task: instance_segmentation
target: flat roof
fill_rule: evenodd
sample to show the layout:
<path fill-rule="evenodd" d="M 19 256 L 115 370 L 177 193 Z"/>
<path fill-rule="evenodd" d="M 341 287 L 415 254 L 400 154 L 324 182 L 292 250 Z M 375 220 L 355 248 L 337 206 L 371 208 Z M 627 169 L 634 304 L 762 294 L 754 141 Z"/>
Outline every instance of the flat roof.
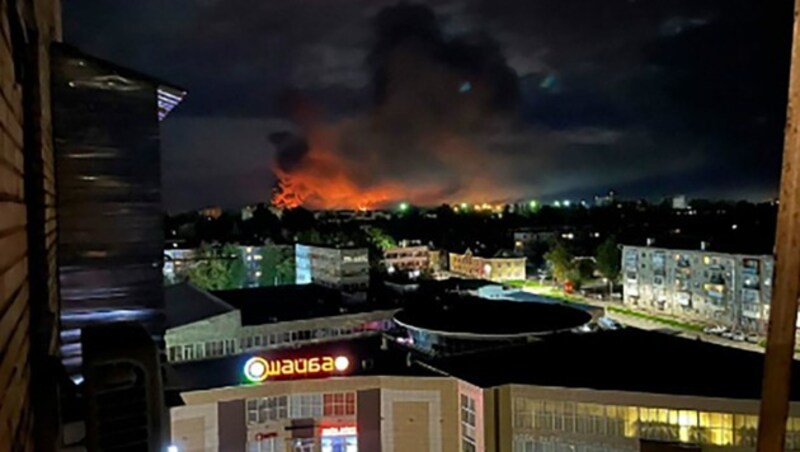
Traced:
<path fill-rule="evenodd" d="M 172 328 L 192 323 L 225 313 L 233 311 L 235 308 L 212 294 L 189 283 L 181 283 L 173 285 L 166 286 L 164 291 L 165 297 L 166 328 Z"/>
<path fill-rule="evenodd" d="M 759 399 L 761 395 L 763 354 L 655 332 L 627 328 L 622 330 L 577 334 L 556 335 L 537 342 L 488 351 L 443 358 L 431 363 L 437 369 L 482 387 L 490 387 L 509 384 L 552 386 L 665 394 L 743 399 Z M 791 401 L 800 401 L 800 362 L 794 361 Z"/>
<path fill-rule="evenodd" d="M 52 43 L 52 52 L 58 52 L 71 57 L 85 60 L 104 67 L 109 71 L 123 77 L 128 77 L 137 79 L 154 86 L 157 94 L 158 121 L 163 120 L 176 106 L 182 102 L 187 93 L 185 89 L 174 84 L 155 77 L 118 64 L 86 53 L 74 46 L 59 42 Z"/>
<path fill-rule="evenodd" d="M 305 285 L 287 285 L 218 291 L 211 292 L 212 294 L 240 311 L 243 326 L 320 318 L 393 309 L 400 307 L 393 300 L 378 296 L 369 297 L 364 301 L 356 301 L 337 290 L 313 284 Z"/>
<path fill-rule="evenodd" d="M 242 374 L 246 361 L 254 356 L 277 359 L 329 355 L 345 355 L 350 359 L 351 369 L 345 376 L 442 376 L 420 365 L 408 365 L 406 350 L 397 347 L 381 348 L 382 338 L 378 336 L 361 338 L 329 342 L 304 346 L 299 348 L 289 347 L 243 354 L 219 359 L 173 364 L 168 372 L 170 384 L 168 389 L 172 391 L 186 391 L 218 388 L 227 386 L 250 385 Z"/>
<path fill-rule="evenodd" d="M 392 342 L 383 349 L 381 337 L 370 337 L 244 354 L 219 359 L 173 364 L 168 371 L 169 391 L 201 390 L 246 384 L 242 372 L 244 363 L 253 356 L 278 358 L 345 354 L 355 365 L 347 376 L 451 376 L 484 388 L 510 384 L 702 397 L 753 400 L 760 399 L 763 354 L 653 332 L 630 329 L 581 334 L 563 334 L 525 345 L 511 346 L 445 358 L 434 358 L 419 354 Z M 800 401 L 800 362 L 794 363 L 791 401 Z M 409 353 L 417 357 L 409 361 Z"/>
<path fill-rule="evenodd" d="M 509 301 L 497 299 L 490 300 L 472 296 L 451 296 L 442 296 L 437 300 L 424 303 L 414 303 L 395 314 L 395 321 L 406 328 L 424 330 L 445 335 L 507 336 L 514 335 L 534 335 L 576 328 L 591 321 L 592 316 L 584 310 L 561 304 Z"/>

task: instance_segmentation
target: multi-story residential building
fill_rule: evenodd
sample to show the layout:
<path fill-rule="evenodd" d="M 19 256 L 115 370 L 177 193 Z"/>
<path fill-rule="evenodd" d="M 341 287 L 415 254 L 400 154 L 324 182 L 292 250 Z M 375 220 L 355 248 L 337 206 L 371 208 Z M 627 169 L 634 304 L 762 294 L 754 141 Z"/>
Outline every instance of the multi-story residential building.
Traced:
<path fill-rule="evenodd" d="M 526 277 L 526 258 L 522 257 L 503 257 L 499 255 L 495 257 L 482 257 L 473 255 L 472 251 L 468 249 L 464 254 L 449 253 L 449 271 L 454 274 L 471 278 L 484 279 L 495 281 L 524 280 Z"/>
<path fill-rule="evenodd" d="M 383 259 L 384 266 L 389 273 L 400 272 L 415 272 L 418 274 L 430 270 L 430 253 L 429 248 L 425 245 L 411 245 L 403 246 L 386 249 L 383 253 L 384 261 Z"/>
<path fill-rule="evenodd" d="M 168 281 L 173 283 L 186 280 L 189 269 L 194 265 L 209 258 L 201 255 L 200 249 L 194 248 L 169 248 L 164 250 L 163 277 Z M 238 252 L 238 258 L 242 259 L 245 271 L 242 287 L 259 287 L 262 274 L 262 264 L 266 247 L 258 246 L 237 246 Z M 293 248 L 288 245 L 268 245 L 280 252 L 283 258 L 292 258 Z M 274 281 L 266 284 L 271 285 Z"/>
<path fill-rule="evenodd" d="M 621 267 L 624 303 L 638 309 L 657 311 L 710 323 L 714 323 L 749 332 L 765 333 L 767 326 L 769 309 L 772 293 L 773 257 L 768 255 L 746 255 L 722 253 L 705 250 L 683 250 L 652 247 L 623 246 Z"/>
<path fill-rule="evenodd" d="M 366 290 L 369 285 L 369 269 L 368 250 L 364 248 L 342 248 L 326 247 L 295 244 L 296 284 L 308 284 L 312 283 L 327 287 L 336 288 L 349 292 L 357 292 Z"/>
<path fill-rule="evenodd" d="M 165 339 L 168 361 L 173 362 L 198 361 L 246 353 L 327 342 L 347 338 L 355 338 L 377 334 L 390 328 L 396 307 L 388 302 L 347 303 L 338 291 L 315 285 L 265 287 L 261 288 L 208 292 L 186 283 L 166 287 L 167 328 Z"/>

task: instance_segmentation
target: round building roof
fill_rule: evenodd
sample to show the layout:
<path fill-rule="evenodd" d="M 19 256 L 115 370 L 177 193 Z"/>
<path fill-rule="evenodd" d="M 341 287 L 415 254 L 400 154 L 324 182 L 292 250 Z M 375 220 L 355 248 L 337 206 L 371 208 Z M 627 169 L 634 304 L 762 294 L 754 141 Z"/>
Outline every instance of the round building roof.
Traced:
<path fill-rule="evenodd" d="M 542 335 L 576 328 L 591 321 L 592 317 L 589 312 L 573 307 L 561 304 L 550 304 L 534 302 L 521 302 L 497 300 L 488 300 L 475 297 L 457 297 L 444 301 L 425 305 L 418 304 L 405 308 L 394 315 L 394 319 L 399 325 L 410 330 L 425 331 L 445 336 L 479 339 L 494 339 L 498 338 Z"/>

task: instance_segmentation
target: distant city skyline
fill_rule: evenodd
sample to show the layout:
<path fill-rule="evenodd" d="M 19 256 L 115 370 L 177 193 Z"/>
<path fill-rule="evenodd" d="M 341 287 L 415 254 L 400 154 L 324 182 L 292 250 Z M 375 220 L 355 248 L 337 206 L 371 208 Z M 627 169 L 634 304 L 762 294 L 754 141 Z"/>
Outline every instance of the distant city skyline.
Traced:
<path fill-rule="evenodd" d="M 309 207 L 348 207 L 388 205 L 405 200 L 418 205 L 525 199 L 591 199 L 613 187 L 622 197 L 660 198 L 680 193 L 692 197 L 767 200 L 777 193 L 787 87 L 792 1 L 744 2 L 671 0 L 591 2 L 587 0 L 501 1 L 475 0 L 435 0 L 418 7 L 397 8 L 394 1 L 347 0 L 334 3 L 309 0 L 253 3 L 242 1 L 113 2 L 75 0 L 64 3 L 64 40 L 94 54 L 171 80 L 190 91 L 184 103 L 163 126 L 164 194 L 167 210 L 179 211 L 214 205 L 232 208 L 270 200 L 277 174 L 294 183 L 293 189 Z"/>

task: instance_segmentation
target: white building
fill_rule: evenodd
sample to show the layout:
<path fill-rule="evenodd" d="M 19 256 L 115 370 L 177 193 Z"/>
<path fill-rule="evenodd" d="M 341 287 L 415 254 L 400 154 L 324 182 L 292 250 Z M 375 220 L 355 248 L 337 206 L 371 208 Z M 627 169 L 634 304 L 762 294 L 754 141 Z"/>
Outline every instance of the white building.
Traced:
<path fill-rule="evenodd" d="M 296 271 L 296 284 L 308 284 L 313 283 L 328 287 L 337 288 L 345 291 L 356 292 L 366 290 L 369 284 L 369 271 L 368 250 L 364 248 L 338 248 L 324 247 L 296 244 L 295 249 Z"/>
<path fill-rule="evenodd" d="M 313 285 L 297 286 L 290 285 L 222 291 L 212 293 L 186 283 L 166 287 L 165 293 L 167 328 L 164 338 L 168 361 L 172 363 L 213 359 L 250 352 L 286 348 L 378 334 L 392 326 L 392 318 L 397 309 L 387 303 L 347 303 L 337 291 Z"/>
<path fill-rule="evenodd" d="M 384 266 L 389 273 L 400 272 L 415 272 L 420 273 L 430 269 L 430 252 L 428 247 L 424 245 L 413 245 L 411 246 L 402 246 L 386 249 L 383 253 L 384 261 L 383 259 Z"/>
<path fill-rule="evenodd" d="M 634 308 L 666 313 L 708 323 L 719 324 L 749 332 L 765 333 L 767 327 L 772 290 L 774 259 L 769 255 L 745 255 L 721 253 L 704 250 L 682 250 L 651 247 L 623 246 L 621 269 L 622 273 L 624 303 Z"/>

